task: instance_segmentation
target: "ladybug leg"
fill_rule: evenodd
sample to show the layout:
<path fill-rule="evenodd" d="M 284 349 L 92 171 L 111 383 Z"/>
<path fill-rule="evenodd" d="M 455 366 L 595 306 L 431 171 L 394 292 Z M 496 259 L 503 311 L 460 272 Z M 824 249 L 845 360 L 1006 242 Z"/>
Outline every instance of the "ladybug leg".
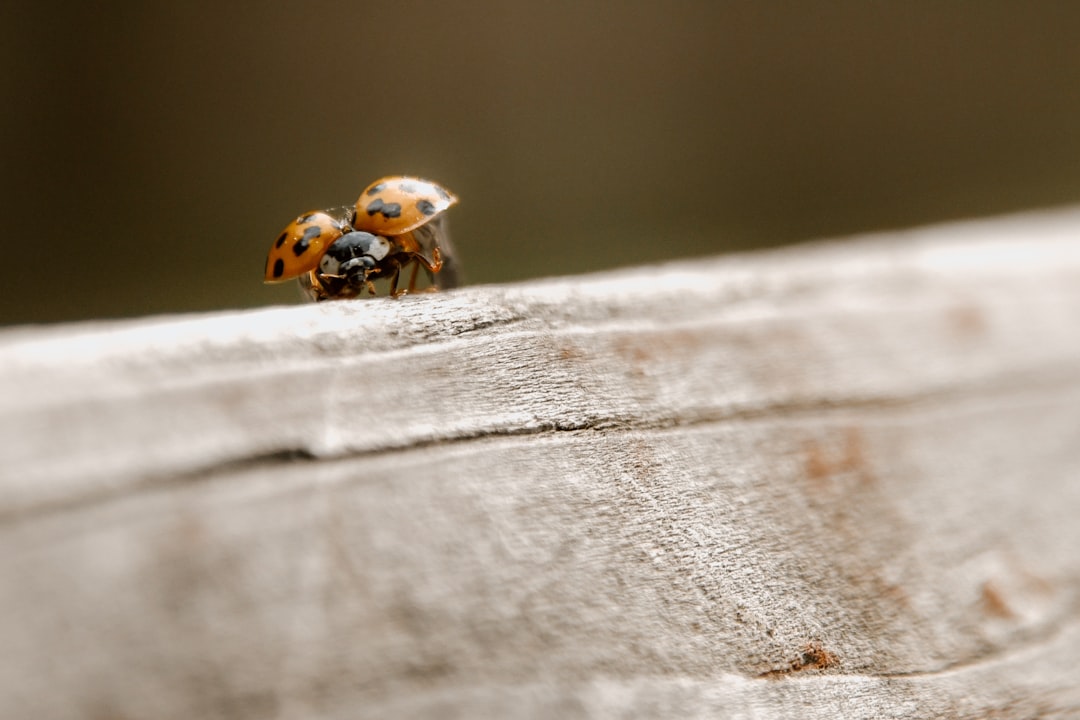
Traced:
<path fill-rule="evenodd" d="M 397 285 L 400 271 L 400 266 L 396 264 L 390 278 L 389 297 L 396 297 L 400 294 L 397 289 Z"/>
<path fill-rule="evenodd" d="M 417 256 L 418 265 L 414 272 L 414 281 L 416 270 L 422 264 L 430 285 L 422 290 L 424 292 L 431 293 L 440 291 L 440 285 L 436 280 L 435 275 L 443 268 L 443 259 L 437 246 L 433 251 L 434 263 L 433 265 L 421 256 Z"/>
<path fill-rule="evenodd" d="M 421 291 L 425 293 L 435 293 L 440 291 L 440 287 L 436 282 L 434 274 L 425 267 L 425 272 L 428 278 L 430 284 Z"/>
<path fill-rule="evenodd" d="M 408 288 L 408 292 L 414 292 L 416 288 L 416 284 L 417 276 L 420 266 L 419 262 L 413 260 L 412 264 L 412 268 Z"/>
<path fill-rule="evenodd" d="M 325 300 L 329 297 L 325 289 L 317 278 L 315 270 L 299 277 L 298 280 L 299 287 L 302 297 L 311 302 L 320 302 Z"/>
<path fill-rule="evenodd" d="M 440 245 L 434 249 L 434 258 L 435 262 L 431 268 L 433 272 L 438 274 L 436 286 L 441 289 L 450 289 L 458 287 L 461 281 L 460 265 L 456 258 L 449 236 L 444 226 L 440 232 Z"/>

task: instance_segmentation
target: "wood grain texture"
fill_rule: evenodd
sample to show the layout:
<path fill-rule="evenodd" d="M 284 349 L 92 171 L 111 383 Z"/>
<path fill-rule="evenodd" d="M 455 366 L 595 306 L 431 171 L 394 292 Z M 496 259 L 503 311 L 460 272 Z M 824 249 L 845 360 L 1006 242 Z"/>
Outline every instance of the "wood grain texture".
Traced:
<path fill-rule="evenodd" d="M 45 718 L 666 717 L 1030 718 L 1080 714 L 1080 216 L 1063 212 L 1002 218 L 757 254 L 422 297 L 8 331 L 0 336 L 0 647 L 0 716 Z"/>

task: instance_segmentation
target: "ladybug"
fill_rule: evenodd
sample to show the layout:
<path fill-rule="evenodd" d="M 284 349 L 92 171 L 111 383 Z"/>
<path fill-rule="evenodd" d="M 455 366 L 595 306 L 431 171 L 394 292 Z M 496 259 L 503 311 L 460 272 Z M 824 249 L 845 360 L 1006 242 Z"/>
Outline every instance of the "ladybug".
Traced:
<path fill-rule="evenodd" d="M 265 283 L 275 283 L 297 278 L 307 296 L 316 301 L 376 294 L 373 280 L 389 279 L 389 294 L 395 297 L 415 290 L 418 270 L 423 267 L 433 287 L 453 288 L 457 281 L 456 267 L 451 254 L 443 213 L 458 201 L 456 196 L 434 182 L 411 177 L 393 176 L 377 180 L 364 189 L 354 206 L 312 211 L 299 216 L 283 230 L 270 249 L 265 265 Z M 412 266 L 407 289 L 398 289 L 398 280 L 402 270 Z"/>

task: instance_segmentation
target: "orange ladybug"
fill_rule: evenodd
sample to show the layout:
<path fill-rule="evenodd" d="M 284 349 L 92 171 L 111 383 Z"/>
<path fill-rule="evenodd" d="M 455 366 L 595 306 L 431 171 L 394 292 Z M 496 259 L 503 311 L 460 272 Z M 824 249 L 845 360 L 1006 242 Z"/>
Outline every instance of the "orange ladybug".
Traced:
<path fill-rule="evenodd" d="M 415 290 L 418 270 L 423 267 L 433 287 L 449 288 L 457 285 L 456 266 L 451 254 L 443 213 L 458 200 L 456 196 L 434 182 L 411 177 L 393 176 L 377 180 L 364 189 L 354 206 L 310 212 L 298 217 L 286 227 L 271 247 L 265 266 L 265 282 L 272 283 L 298 278 L 306 295 L 315 301 L 355 297 L 366 293 L 375 295 L 374 279 L 389 279 L 389 294 L 395 297 Z M 398 290 L 398 282 L 401 271 L 412 266 L 407 289 Z"/>
<path fill-rule="evenodd" d="M 266 262 L 265 281 L 269 283 L 283 281 L 296 277 L 313 269 L 327 248 L 350 229 L 348 211 L 352 208 L 342 208 L 336 213 L 329 211 L 311 211 L 298 217 L 284 229 L 271 248 Z"/>

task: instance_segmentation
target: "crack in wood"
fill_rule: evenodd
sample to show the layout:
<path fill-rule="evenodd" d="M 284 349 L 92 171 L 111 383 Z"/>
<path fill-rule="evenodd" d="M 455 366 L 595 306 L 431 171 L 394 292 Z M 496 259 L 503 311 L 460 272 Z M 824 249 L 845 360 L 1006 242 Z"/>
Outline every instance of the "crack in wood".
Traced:
<path fill-rule="evenodd" d="M 0 526 L 16 524 L 55 514 L 74 511 L 111 500 L 176 484 L 214 481 L 221 477 L 261 467 L 274 467 L 282 464 L 336 462 L 382 457 L 441 447 L 447 447 L 499 439 L 587 432 L 619 433 L 663 431 L 778 419 L 792 420 L 840 417 L 847 413 L 934 410 L 962 409 L 949 407 L 965 400 L 986 402 L 1054 390 L 1052 402 L 1062 402 L 1066 385 L 1055 372 L 1025 374 L 1011 382 L 997 382 L 988 388 L 982 383 L 903 397 L 871 397 L 783 403 L 755 408 L 744 408 L 712 413 L 700 413 L 692 417 L 656 417 L 648 421 L 636 416 L 601 416 L 575 421 L 543 421 L 531 426 L 483 428 L 447 437 L 411 438 L 401 443 L 337 453 L 321 453 L 302 445 L 220 460 L 207 465 L 137 478 L 128 483 L 56 501 L 44 501 L 31 508 L 0 512 Z M 1073 385 L 1080 386 L 1080 378 Z"/>

